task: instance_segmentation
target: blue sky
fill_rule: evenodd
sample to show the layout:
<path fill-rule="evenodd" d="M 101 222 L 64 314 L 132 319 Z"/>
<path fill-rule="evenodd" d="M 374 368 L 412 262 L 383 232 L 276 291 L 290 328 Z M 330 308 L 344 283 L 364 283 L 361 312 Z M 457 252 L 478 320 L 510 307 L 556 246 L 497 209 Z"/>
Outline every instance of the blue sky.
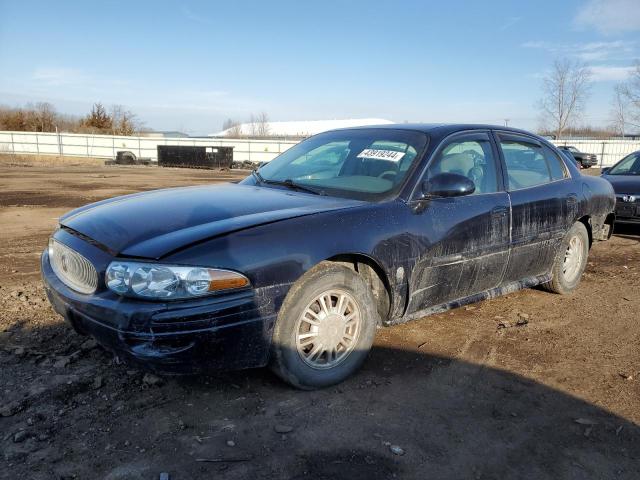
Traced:
<path fill-rule="evenodd" d="M 148 127 L 202 134 L 218 131 L 226 117 L 244 120 L 253 112 L 266 111 L 272 120 L 297 120 L 374 117 L 398 121 L 502 123 L 508 117 L 511 125 L 535 130 L 539 123 L 536 103 L 540 96 L 541 78 L 556 58 L 566 57 L 587 62 L 595 75 L 583 123 L 602 126 L 608 122 L 613 86 L 624 79 L 634 61 L 640 58 L 640 0 L 438 1 L 232 1 L 62 1 L 0 0 L 0 104 L 17 105 L 32 101 L 51 101 L 60 111 L 83 115 L 94 101 L 124 105 L 138 114 Z"/>

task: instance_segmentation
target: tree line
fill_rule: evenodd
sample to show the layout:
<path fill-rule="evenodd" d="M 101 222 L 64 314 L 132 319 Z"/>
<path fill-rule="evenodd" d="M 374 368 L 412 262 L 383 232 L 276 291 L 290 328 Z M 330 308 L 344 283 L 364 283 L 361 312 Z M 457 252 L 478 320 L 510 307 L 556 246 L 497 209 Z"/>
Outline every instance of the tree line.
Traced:
<path fill-rule="evenodd" d="M 594 128 L 581 123 L 582 116 L 585 110 L 590 92 L 592 80 L 592 71 L 586 64 L 565 59 L 555 61 L 550 71 L 543 79 L 543 94 L 538 106 L 541 114 L 541 133 L 552 135 L 557 139 L 561 139 L 567 130 L 571 130 L 574 135 L 578 133 L 584 136 L 606 136 L 619 135 L 623 137 L 631 131 L 640 132 L 640 62 L 636 62 L 627 80 L 615 85 L 612 93 L 611 108 L 609 118 L 609 125 L 604 128 Z"/>
<path fill-rule="evenodd" d="M 0 106 L 0 130 L 40 132 L 54 132 L 59 131 L 79 133 L 104 134 L 130 136 L 140 132 L 142 125 L 136 115 L 121 105 L 112 105 L 108 110 L 99 101 L 93 104 L 90 111 L 84 116 L 78 117 L 59 113 L 51 103 L 45 102 L 40 102 L 33 104 L 28 104 L 22 107 L 6 107 Z"/>

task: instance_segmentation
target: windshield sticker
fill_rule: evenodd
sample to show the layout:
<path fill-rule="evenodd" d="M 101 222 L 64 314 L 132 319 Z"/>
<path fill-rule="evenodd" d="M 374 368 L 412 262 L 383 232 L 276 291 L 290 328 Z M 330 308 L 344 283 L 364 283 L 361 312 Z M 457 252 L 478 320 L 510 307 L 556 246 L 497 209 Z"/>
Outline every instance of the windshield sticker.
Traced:
<path fill-rule="evenodd" d="M 365 158 L 386 160 L 395 162 L 399 162 L 406 153 L 402 152 L 388 150 L 370 149 L 366 149 L 357 155 L 358 158 Z"/>

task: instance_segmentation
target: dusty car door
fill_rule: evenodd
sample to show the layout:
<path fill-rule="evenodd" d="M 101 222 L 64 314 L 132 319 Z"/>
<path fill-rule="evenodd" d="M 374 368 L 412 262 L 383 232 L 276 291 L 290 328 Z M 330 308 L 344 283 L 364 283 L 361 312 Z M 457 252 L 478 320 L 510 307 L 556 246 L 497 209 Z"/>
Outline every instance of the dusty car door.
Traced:
<path fill-rule="evenodd" d="M 578 195 L 575 189 L 576 182 L 572 182 L 565 165 L 550 148 L 531 137 L 510 133 L 498 133 L 497 138 L 504 164 L 505 184 L 510 197 L 512 213 L 512 243 L 508 266 L 503 279 L 504 283 L 521 280 L 526 277 L 542 275 L 549 272 L 560 242 L 569 228 L 577 208 Z"/>
<path fill-rule="evenodd" d="M 496 148 L 488 131 L 458 134 L 446 140 L 432 158 L 420 183 L 442 173 L 454 173 L 466 176 L 474 182 L 476 189 L 471 195 L 448 198 L 430 198 L 423 210 L 417 214 L 421 216 L 419 223 L 424 245 L 410 278 L 410 298 L 407 313 L 412 313 L 429 307 L 458 299 L 496 287 L 500 284 L 508 256 L 510 211 L 508 194 L 504 190 Z"/>

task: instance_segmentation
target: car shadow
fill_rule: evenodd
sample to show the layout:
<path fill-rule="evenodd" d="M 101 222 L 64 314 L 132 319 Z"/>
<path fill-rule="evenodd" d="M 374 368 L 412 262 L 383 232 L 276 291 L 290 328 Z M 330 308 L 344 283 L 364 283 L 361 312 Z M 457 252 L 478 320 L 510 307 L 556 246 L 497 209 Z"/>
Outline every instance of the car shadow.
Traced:
<path fill-rule="evenodd" d="M 640 225 L 624 224 L 616 223 L 614 229 L 614 235 L 622 238 L 640 241 Z"/>
<path fill-rule="evenodd" d="M 531 479 L 640 478 L 640 426 L 591 402 L 485 362 L 478 364 L 425 352 L 376 345 L 361 370 L 342 384 L 317 391 L 298 391 L 287 386 L 265 369 L 149 380 L 141 371 L 113 363 L 111 356 L 99 347 L 83 350 L 81 346 L 85 340 L 61 324 L 39 331 L 38 336 L 51 342 L 66 341 L 71 352 L 80 351 L 75 360 L 62 368 L 47 362 L 47 352 L 26 350 L 19 356 L 0 350 L 4 378 L 22 379 L 5 390 L 3 406 L 21 401 L 21 408 L 0 420 L 0 428 L 7 433 L 1 444 L 12 478 L 66 478 L 70 476 L 117 479 L 157 478 L 161 472 L 169 472 L 172 479 L 220 478 L 347 479 L 427 478 L 450 479 Z M 22 324 L 11 331 L 12 342 L 32 333 Z M 21 429 L 29 433 L 26 441 L 15 444 L 13 434 Z"/>

